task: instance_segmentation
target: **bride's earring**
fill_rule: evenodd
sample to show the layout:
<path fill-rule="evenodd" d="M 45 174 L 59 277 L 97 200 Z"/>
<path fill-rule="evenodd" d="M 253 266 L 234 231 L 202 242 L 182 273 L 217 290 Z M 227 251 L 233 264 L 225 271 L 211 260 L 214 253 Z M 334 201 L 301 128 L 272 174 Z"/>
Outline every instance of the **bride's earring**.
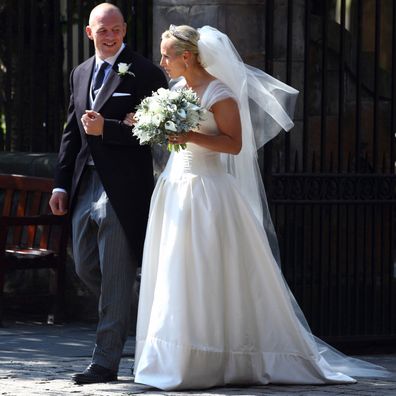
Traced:
<path fill-rule="evenodd" d="M 187 69 L 189 67 L 188 63 L 185 62 L 185 68 Z"/>

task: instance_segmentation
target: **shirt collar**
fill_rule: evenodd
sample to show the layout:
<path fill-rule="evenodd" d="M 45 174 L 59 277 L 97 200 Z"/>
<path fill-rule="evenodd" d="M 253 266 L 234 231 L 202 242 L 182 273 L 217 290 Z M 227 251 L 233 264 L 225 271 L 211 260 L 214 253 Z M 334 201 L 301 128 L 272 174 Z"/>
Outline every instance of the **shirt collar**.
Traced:
<path fill-rule="evenodd" d="M 105 61 L 111 65 L 113 67 L 114 64 L 116 60 L 125 47 L 125 43 L 122 43 L 122 44 L 120 48 L 115 55 L 112 56 L 103 60 L 96 55 L 95 58 L 96 65 L 97 69 L 101 66 L 101 64 Z"/>

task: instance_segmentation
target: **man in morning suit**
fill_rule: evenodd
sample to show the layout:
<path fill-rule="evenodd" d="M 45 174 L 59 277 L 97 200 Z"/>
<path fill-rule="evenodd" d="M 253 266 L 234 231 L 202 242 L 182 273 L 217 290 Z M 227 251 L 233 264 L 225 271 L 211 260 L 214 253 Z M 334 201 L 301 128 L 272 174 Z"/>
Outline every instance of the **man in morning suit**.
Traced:
<path fill-rule="evenodd" d="M 94 43 L 96 55 L 73 69 L 70 78 L 71 94 L 67 122 L 61 142 L 55 178 L 55 187 L 49 204 L 54 214 L 61 215 L 70 210 L 72 223 L 73 254 L 77 273 L 87 287 L 99 297 L 99 321 L 96 334 L 96 342 L 92 357 L 92 363 L 81 373 L 76 374 L 72 377 L 77 384 L 105 382 L 116 380 L 121 355 L 128 333 L 136 269 L 141 259 L 150 200 L 153 186 L 153 173 L 150 146 L 140 146 L 137 139 L 132 135 L 131 128 L 122 122 L 127 113 L 134 111 L 136 105 L 144 98 L 160 87 L 167 87 L 167 82 L 163 72 L 149 61 L 130 50 L 123 42 L 126 32 L 126 24 L 120 10 L 110 3 L 101 3 L 92 10 L 86 30 L 87 35 Z"/>

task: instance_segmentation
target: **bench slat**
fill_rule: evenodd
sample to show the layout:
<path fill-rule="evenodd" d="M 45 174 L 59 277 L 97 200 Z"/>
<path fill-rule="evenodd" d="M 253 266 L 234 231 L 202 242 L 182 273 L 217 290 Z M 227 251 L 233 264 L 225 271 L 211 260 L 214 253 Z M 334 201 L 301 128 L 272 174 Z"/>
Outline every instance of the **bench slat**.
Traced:
<path fill-rule="evenodd" d="M 26 269 L 49 268 L 56 272 L 56 276 L 51 278 L 49 290 L 53 298 L 53 305 L 47 318 L 53 318 L 63 295 L 64 270 L 68 237 L 68 222 L 66 216 L 55 216 L 51 214 L 48 203 L 53 187 L 52 179 L 17 175 L 8 175 L 0 174 L 0 204 L 2 204 L 0 220 L 0 326 L 2 321 L 4 303 L 3 294 L 4 282 L 6 271 Z"/>

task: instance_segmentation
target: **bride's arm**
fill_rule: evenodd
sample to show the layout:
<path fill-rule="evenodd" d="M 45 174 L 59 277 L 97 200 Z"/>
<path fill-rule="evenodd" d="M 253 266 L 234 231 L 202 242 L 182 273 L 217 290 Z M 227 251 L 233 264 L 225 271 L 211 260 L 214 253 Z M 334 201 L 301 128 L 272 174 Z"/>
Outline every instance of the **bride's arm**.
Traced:
<path fill-rule="evenodd" d="M 214 151 L 234 154 L 238 154 L 242 148 L 241 124 L 238 106 L 234 99 L 228 98 L 215 103 L 211 108 L 219 131 L 219 135 L 207 135 L 191 131 L 183 135 L 174 135 L 177 140 L 171 140 L 170 144 L 183 144 L 188 142 L 196 144 Z"/>

